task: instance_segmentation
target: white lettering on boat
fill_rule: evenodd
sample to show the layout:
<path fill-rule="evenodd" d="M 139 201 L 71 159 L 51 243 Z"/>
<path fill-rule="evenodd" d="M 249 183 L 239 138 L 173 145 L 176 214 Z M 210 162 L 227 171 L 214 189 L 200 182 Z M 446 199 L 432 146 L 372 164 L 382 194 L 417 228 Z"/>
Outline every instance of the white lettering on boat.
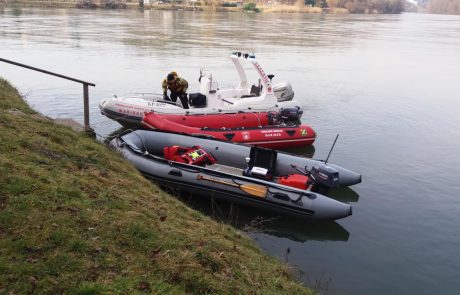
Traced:
<path fill-rule="evenodd" d="M 282 130 L 280 129 L 273 129 L 269 130 L 261 130 L 261 133 L 269 133 L 278 132 L 282 132 Z"/>
<path fill-rule="evenodd" d="M 262 68 L 258 63 L 259 62 L 253 62 L 254 65 L 260 76 L 261 76 L 264 83 L 264 84 L 269 85 L 270 81 L 268 77 Z M 267 87 L 267 93 L 272 93 L 272 89 L 271 87 Z"/>
<path fill-rule="evenodd" d="M 261 133 L 266 137 L 281 137 L 282 135 L 282 130 L 280 129 L 275 129 L 271 130 L 261 130 Z"/>
<path fill-rule="evenodd" d="M 145 113 L 150 111 L 150 109 L 145 107 L 127 104 L 121 103 L 115 103 L 115 105 L 118 109 L 117 110 L 119 113 L 136 116 L 143 117 Z"/>

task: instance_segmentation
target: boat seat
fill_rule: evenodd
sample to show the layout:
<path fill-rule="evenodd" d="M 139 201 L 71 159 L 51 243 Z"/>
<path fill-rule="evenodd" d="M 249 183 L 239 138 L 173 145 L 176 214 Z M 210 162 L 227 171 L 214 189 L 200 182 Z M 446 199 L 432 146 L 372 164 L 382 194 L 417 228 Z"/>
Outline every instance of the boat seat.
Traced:
<path fill-rule="evenodd" d="M 251 87 L 250 94 L 248 95 L 242 95 L 241 98 L 253 97 L 257 97 L 260 96 L 260 91 L 261 93 L 262 86 L 259 87 L 259 86 L 252 85 Z"/>
<path fill-rule="evenodd" d="M 251 87 L 250 94 L 256 96 L 260 96 L 260 93 L 262 86 L 258 86 L 252 85 Z"/>
<path fill-rule="evenodd" d="M 223 165 L 215 163 L 216 164 L 211 165 L 207 165 L 206 168 L 211 170 L 234 175 L 241 176 L 243 172 L 243 170 L 239 168 Z"/>
<path fill-rule="evenodd" d="M 192 107 L 197 108 L 203 108 L 207 107 L 207 96 L 201 93 L 190 93 L 189 96 L 189 103 Z"/>

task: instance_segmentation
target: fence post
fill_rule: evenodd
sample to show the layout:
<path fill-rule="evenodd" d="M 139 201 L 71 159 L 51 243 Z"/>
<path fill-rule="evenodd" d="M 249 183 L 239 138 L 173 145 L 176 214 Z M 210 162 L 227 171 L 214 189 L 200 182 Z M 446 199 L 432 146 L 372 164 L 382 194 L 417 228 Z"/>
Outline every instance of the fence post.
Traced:
<path fill-rule="evenodd" d="M 93 130 L 90 126 L 89 119 L 89 92 L 88 85 L 87 83 L 83 83 L 83 94 L 84 114 L 84 132 L 89 135 L 94 137 L 95 135 L 94 128 Z"/>
<path fill-rule="evenodd" d="M 84 111 L 84 126 L 85 130 L 90 129 L 89 122 L 89 95 L 88 84 L 84 83 L 83 86 L 83 93 Z"/>

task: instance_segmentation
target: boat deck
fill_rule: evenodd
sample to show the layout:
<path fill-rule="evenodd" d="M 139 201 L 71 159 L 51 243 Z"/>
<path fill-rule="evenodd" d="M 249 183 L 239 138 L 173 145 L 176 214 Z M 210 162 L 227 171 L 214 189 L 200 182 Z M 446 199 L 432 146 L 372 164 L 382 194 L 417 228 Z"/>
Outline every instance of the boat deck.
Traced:
<path fill-rule="evenodd" d="M 243 174 L 243 169 L 238 168 L 224 165 L 218 164 L 214 164 L 212 165 L 207 165 L 206 168 L 212 170 L 239 176 L 242 176 Z"/>

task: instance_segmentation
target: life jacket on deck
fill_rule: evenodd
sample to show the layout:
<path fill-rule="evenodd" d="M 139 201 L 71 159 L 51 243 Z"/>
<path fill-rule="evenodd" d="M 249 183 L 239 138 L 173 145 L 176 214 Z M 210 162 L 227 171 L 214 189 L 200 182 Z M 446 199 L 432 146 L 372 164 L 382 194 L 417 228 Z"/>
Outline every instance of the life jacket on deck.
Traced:
<path fill-rule="evenodd" d="M 210 153 L 207 152 L 199 146 L 187 147 L 182 147 L 176 145 L 164 147 L 163 151 L 165 159 L 169 160 L 188 164 L 193 165 L 203 166 L 207 164 L 209 165 L 213 164 L 217 162 L 216 158 Z"/>

